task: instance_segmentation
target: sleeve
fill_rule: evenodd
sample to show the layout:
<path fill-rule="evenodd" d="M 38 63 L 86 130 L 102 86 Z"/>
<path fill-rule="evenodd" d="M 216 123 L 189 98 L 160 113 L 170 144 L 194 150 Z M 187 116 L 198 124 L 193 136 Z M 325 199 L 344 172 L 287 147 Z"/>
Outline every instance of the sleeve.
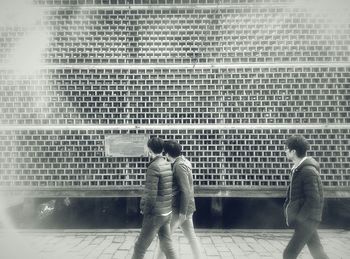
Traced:
<path fill-rule="evenodd" d="M 147 169 L 145 186 L 144 193 L 143 198 L 142 196 L 140 207 L 144 214 L 150 214 L 152 211 L 155 205 L 158 191 L 159 174 L 156 173 L 160 170 L 158 170 L 154 167 Z"/>
<path fill-rule="evenodd" d="M 140 209 L 142 212 L 143 213 L 144 212 L 145 200 L 144 194 L 141 198 L 140 203 Z"/>
<path fill-rule="evenodd" d="M 190 185 L 186 172 L 187 168 L 183 165 L 177 165 L 175 169 L 175 175 L 174 175 L 179 187 L 180 205 L 180 213 L 182 214 L 186 214 L 187 212 L 188 207 L 190 199 Z"/>
<path fill-rule="evenodd" d="M 318 181 L 319 183 L 318 175 L 312 171 L 311 170 L 307 170 L 304 174 L 303 185 L 303 190 L 305 197 L 304 203 L 303 204 L 298 213 L 297 218 L 298 221 L 303 221 L 309 217 L 312 213 L 313 211 L 318 209 L 320 206 L 321 200 L 320 195 L 320 191 Z"/>
<path fill-rule="evenodd" d="M 286 197 L 283 205 L 283 209 L 285 209 L 289 201 L 289 194 L 291 186 L 289 185 L 286 192 Z"/>

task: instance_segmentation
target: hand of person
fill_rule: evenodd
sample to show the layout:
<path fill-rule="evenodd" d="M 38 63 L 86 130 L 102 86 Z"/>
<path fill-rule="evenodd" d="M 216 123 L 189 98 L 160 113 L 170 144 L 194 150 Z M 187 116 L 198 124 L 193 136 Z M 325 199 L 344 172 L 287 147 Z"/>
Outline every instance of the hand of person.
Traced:
<path fill-rule="evenodd" d="M 140 210 L 140 214 L 144 215 L 143 214 L 143 210 Z"/>

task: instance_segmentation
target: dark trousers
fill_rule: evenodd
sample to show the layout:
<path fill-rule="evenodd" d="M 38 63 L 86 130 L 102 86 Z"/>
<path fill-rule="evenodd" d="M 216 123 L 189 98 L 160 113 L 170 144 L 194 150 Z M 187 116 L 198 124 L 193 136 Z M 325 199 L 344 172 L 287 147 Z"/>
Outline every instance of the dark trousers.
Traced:
<path fill-rule="evenodd" d="M 296 223 L 293 236 L 292 237 L 283 253 L 283 259 L 296 259 L 299 254 L 305 245 L 307 245 L 313 258 L 318 259 L 329 259 L 325 253 L 322 246 L 317 232 L 317 228 L 319 224 L 318 222 L 310 220 L 300 223 Z"/>
<path fill-rule="evenodd" d="M 143 219 L 141 232 L 135 244 L 134 251 L 132 259 L 143 259 L 147 249 L 150 245 L 157 234 L 158 234 L 161 249 L 165 254 L 167 259 L 173 259 L 177 258 L 176 255 L 171 238 L 170 223 L 171 218 L 171 214 L 167 216 L 144 215 Z"/>

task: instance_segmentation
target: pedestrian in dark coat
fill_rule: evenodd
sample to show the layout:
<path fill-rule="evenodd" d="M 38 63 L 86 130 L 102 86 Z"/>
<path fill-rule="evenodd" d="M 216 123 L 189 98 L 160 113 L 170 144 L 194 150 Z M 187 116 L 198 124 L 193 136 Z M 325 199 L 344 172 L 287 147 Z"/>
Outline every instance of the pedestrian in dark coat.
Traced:
<path fill-rule="evenodd" d="M 323 188 L 319 174 L 320 168 L 318 163 L 315 159 L 306 156 L 306 152 L 309 148 L 309 144 L 303 136 L 296 136 L 291 136 L 286 142 L 286 157 L 294 163 L 291 173 L 291 180 L 287 192 L 287 197 L 284 205 L 284 209 L 287 225 L 294 228 L 294 233 L 283 254 L 283 259 L 295 259 L 299 254 L 305 245 L 307 245 L 313 258 L 318 259 L 329 259 L 325 253 L 321 244 L 317 231 L 317 227 L 322 219 L 323 201 Z"/>

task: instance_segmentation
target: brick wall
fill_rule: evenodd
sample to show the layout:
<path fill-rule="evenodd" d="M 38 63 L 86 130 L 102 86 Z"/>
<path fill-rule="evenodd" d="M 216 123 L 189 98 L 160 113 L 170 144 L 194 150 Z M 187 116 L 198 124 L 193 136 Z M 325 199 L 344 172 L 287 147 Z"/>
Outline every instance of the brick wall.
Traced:
<path fill-rule="evenodd" d="M 343 1 L 335 1 L 332 8 L 308 6 L 307 1 L 277 0 L 178 0 L 137 1 L 111 0 L 34 0 L 31 9 L 41 11 L 30 24 L 21 23 L 1 24 L 0 53 L 0 155 L 0 190 L 42 196 L 137 196 L 141 193 L 147 159 L 139 157 L 107 157 L 105 151 L 105 136 L 111 134 L 146 134 L 179 141 L 184 147 L 184 153 L 192 161 L 197 196 L 263 196 L 276 197 L 283 196 L 288 182 L 288 169 L 291 165 L 284 159 L 283 142 L 290 134 L 303 134 L 311 143 L 311 154 L 321 163 L 321 175 L 328 197 L 350 196 L 350 81 L 350 34 L 349 30 L 350 18 L 349 6 L 342 6 Z M 46 44 L 40 50 L 35 69 L 30 71 L 33 47 L 26 50 L 20 60 L 27 63 L 25 72 L 13 63 L 18 55 L 18 43 L 26 43 L 32 34 L 44 36 Z"/>

